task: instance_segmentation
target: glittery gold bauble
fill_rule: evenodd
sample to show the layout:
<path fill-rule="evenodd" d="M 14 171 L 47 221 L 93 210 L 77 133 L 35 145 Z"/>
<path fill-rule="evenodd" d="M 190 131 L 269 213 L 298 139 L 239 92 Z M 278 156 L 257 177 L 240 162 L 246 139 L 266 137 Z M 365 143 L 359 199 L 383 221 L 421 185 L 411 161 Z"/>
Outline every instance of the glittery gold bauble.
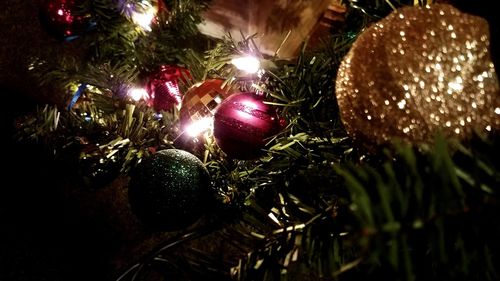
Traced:
<path fill-rule="evenodd" d="M 463 13 L 448 5 L 434 5 L 429 7 L 406 7 L 396 11 L 364 31 L 355 42 L 341 64 L 337 77 L 336 92 L 342 119 L 348 132 L 355 138 L 371 144 L 382 144 L 394 138 L 398 138 L 413 142 L 430 141 L 439 129 L 448 137 L 453 136 L 463 139 L 471 135 L 475 129 L 490 131 L 500 126 L 500 104 L 499 83 L 489 52 L 489 30 L 487 22 L 481 18 Z"/>

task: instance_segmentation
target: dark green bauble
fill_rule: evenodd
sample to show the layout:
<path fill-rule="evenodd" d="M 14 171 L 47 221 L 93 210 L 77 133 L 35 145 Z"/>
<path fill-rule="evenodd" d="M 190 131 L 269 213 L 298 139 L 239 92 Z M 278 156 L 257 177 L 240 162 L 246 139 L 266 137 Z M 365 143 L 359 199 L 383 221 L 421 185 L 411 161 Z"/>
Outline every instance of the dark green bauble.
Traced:
<path fill-rule="evenodd" d="M 171 231 L 182 229 L 192 224 L 199 219 L 213 201 L 213 195 L 211 191 L 208 171 L 197 157 L 185 151 L 176 149 L 167 149 L 159 151 L 141 162 L 131 176 L 129 188 L 129 200 L 132 210 L 141 221 L 155 229 Z"/>

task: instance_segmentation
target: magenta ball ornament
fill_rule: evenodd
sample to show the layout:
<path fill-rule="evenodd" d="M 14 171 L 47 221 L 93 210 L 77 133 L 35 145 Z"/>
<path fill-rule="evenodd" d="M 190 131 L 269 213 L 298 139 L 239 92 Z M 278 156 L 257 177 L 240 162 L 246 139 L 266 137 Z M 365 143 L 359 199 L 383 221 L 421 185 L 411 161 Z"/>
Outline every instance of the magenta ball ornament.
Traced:
<path fill-rule="evenodd" d="M 252 92 L 243 92 L 234 94 L 230 96 L 222 102 L 216 110 L 214 118 L 214 135 L 218 145 L 225 154 L 230 158 L 246 160 L 257 158 L 262 152 L 267 140 L 279 131 L 280 127 L 280 122 L 275 109 L 271 106 L 264 103 L 264 98 Z"/>

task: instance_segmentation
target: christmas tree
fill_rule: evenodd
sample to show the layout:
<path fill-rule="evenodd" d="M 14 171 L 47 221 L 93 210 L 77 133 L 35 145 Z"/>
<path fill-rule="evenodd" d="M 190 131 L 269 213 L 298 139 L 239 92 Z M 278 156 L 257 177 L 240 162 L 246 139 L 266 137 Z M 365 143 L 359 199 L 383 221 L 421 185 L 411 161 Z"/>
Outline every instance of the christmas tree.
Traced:
<path fill-rule="evenodd" d="M 499 280 L 500 225 L 496 220 L 500 212 L 500 150 L 498 140 L 500 105 L 495 18 L 486 4 L 451 1 L 344 1 L 345 18 L 313 43 L 305 40 L 294 57 L 283 57 L 280 52 L 289 44 L 286 35 L 273 53 L 258 47 L 259 34 L 229 34 L 219 39 L 200 33 L 199 27 L 210 0 L 44 0 L 38 7 L 41 26 L 57 47 L 37 50 L 26 61 L 31 76 L 36 78 L 39 104 L 36 110 L 15 119 L 17 145 L 36 146 L 67 180 L 77 182 L 68 193 L 72 199 L 86 197 L 112 206 L 109 221 L 129 219 L 140 228 L 147 247 L 124 252 L 128 258 L 118 262 L 112 276 L 94 276 L 100 280 L 354 280 L 380 278 L 395 280 Z M 131 236 L 138 230 L 127 225 L 120 230 Z M 301 8 L 299 4 L 288 3 L 283 9 Z"/>

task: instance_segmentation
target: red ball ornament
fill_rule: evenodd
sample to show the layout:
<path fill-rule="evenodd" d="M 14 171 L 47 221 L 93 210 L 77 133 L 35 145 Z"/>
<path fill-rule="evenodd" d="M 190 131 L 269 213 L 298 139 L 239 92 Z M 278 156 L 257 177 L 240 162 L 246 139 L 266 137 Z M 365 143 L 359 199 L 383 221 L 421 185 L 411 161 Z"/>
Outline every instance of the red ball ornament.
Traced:
<path fill-rule="evenodd" d="M 258 157 L 268 138 L 277 133 L 280 128 L 280 121 L 274 108 L 264 103 L 263 97 L 259 96 L 252 92 L 243 92 L 231 96 L 221 103 L 217 109 L 214 118 L 214 134 L 216 141 L 219 146 L 229 157 L 237 159 L 253 159 Z"/>
<path fill-rule="evenodd" d="M 181 128 L 184 130 L 190 125 L 203 119 L 209 117 L 213 117 L 215 108 L 224 100 L 237 91 L 227 85 L 223 87 L 224 80 L 220 79 L 209 79 L 194 85 L 188 90 L 183 98 L 180 113 Z"/>
<path fill-rule="evenodd" d="M 80 0 L 45 0 L 39 13 L 39 18 L 43 27 L 45 28 L 48 33 L 58 39 L 69 41 L 83 34 L 90 26 L 90 15 L 82 15 L 77 12 L 77 7 L 83 2 Z"/>
<path fill-rule="evenodd" d="M 178 83 L 179 79 L 185 79 L 185 77 L 189 77 L 189 72 L 185 69 L 178 67 L 165 65 L 160 67 L 159 71 L 154 74 L 148 83 L 147 89 L 149 97 L 149 103 L 153 106 L 156 111 L 166 111 L 171 109 L 180 103 L 182 99 Z"/>

